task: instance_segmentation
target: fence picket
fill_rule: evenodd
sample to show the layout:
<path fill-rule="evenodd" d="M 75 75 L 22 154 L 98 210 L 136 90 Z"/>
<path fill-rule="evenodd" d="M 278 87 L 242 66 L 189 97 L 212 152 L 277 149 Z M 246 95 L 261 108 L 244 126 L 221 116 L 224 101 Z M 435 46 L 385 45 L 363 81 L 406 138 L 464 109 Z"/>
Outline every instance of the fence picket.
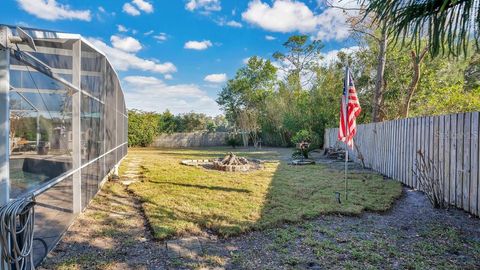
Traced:
<path fill-rule="evenodd" d="M 463 135 L 464 129 L 464 114 L 459 114 L 457 118 L 457 141 L 456 156 L 457 160 L 456 173 L 456 199 L 456 203 L 459 207 L 463 208 L 463 166 L 463 141 L 464 133 Z"/>
<path fill-rule="evenodd" d="M 458 141 L 457 137 L 459 137 L 458 133 L 457 132 L 457 121 L 458 115 L 454 114 L 456 115 L 451 115 L 451 123 L 452 121 L 450 132 L 451 130 L 451 157 L 450 162 L 451 166 L 450 171 L 450 198 L 451 204 L 457 205 L 456 191 L 457 181 L 457 141 Z"/>
<path fill-rule="evenodd" d="M 407 119 L 408 123 L 409 123 L 408 128 L 408 153 L 408 165 L 407 178 L 408 184 L 411 188 L 412 186 L 412 172 L 413 158 L 414 156 L 412 152 L 413 152 L 413 147 L 412 143 L 413 135 L 412 137 L 413 131 L 413 121 L 410 120 L 412 119 Z"/>
<path fill-rule="evenodd" d="M 433 137 L 432 144 L 433 142 L 431 149 L 432 161 L 436 169 L 432 171 L 433 177 L 434 179 L 438 179 L 438 174 L 439 174 L 438 170 L 440 169 L 439 162 L 439 123 L 440 117 L 438 116 L 434 116 L 436 117 L 433 117 Z"/>
<path fill-rule="evenodd" d="M 416 125 L 415 132 L 415 140 L 414 144 L 415 150 L 414 148 L 415 154 L 418 150 L 419 146 L 419 144 L 421 140 L 420 135 L 421 137 L 421 122 L 419 118 L 415 118 L 415 127 Z M 418 180 L 416 176 L 414 176 L 414 179 L 413 188 L 417 188 L 418 184 Z M 416 161 L 414 158 L 414 168 L 415 172 L 419 172 L 418 171 L 416 167 Z"/>
<path fill-rule="evenodd" d="M 464 118 L 463 145 L 463 169 L 462 173 L 463 177 L 463 208 L 468 211 L 470 211 L 470 197 L 469 199 L 470 193 L 470 169 L 471 171 L 470 162 L 470 149 L 471 127 L 471 113 L 466 113 Z"/>
<path fill-rule="evenodd" d="M 407 160 L 407 148 L 408 144 L 407 131 L 407 119 L 403 119 L 404 123 L 403 122 L 404 128 L 403 134 L 404 140 L 404 145 L 402 150 L 403 152 L 403 161 L 402 168 L 405 168 L 401 171 L 403 171 L 403 175 L 402 182 L 406 184 L 407 184 L 407 172 L 409 171 L 405 170 L 405 169 L 408 163 Z"/>
<path fill-rule="evenodd" d="M 445 134 L 444 160 L 445 164 L 444 174 L 445 184 L 445 200 L 450 204 L 451 204 L 450 197 L 450 148 L 451 147 L 450 140 L 451 142 L 450 134 L 450 130 L 451 124 L 450 119 L 451 119 L 450 115 L 446 115 L 445 118 L 445 126 L 444 130 Z"/>
<path fill-rule="evenodd" d="M 480 165 L 479 154 L 479 112 L 473 112 L 471 118 L 471 144 L 470 142 L 471 164 L 470 162 L 471 168 L 470 195 L 470 212 L 475 213 L 473 214 L 479 215 L 478 202 L 478 191 L 480 178 L 479 171 L 479 163 Z"/>
<path fill-rule="evenodd" d="M 444 156 L 445 150 L 445 115 L 444 117 L 443 115 L 439 117 L 438 134 L 438 143 L 439 141 L 438 148 L 438 164 L 437 162 L 438 178 L 442 180 L 441 185 L 442 191 L 445 195 L 446 186 L 446 183 L 444 177 L 443 179 L 445 168 Z M 441 198 L 444 199 L 446 198 Z"/>

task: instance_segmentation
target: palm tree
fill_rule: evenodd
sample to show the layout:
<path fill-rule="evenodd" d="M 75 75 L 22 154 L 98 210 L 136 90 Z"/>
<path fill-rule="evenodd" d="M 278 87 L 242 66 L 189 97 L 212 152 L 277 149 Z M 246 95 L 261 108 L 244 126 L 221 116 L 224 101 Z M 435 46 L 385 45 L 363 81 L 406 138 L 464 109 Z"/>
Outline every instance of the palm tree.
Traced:
<path fill-rule="evenodd" d="M 395 41 L 408 42 L 413 42 L 420 51 L 420 42 L 426 38 L 430 45 L 429 50 L 432 56 L 436 56 L 440 54 L 446 54 L 456 56 L 462 54 L 466 55 L 472 39 L 478 51 L 480 47 L 480 0 L 359 0 L 367 6 L 366 14 L 372 16 L 378 21 L 388 22 L 393 34 Z"/>

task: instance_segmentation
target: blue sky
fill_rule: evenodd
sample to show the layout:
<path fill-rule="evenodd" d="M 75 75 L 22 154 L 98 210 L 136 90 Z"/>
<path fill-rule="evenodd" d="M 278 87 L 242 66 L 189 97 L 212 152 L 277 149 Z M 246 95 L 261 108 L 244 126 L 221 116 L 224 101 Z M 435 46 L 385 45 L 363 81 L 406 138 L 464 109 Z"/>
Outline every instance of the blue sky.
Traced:
<path fill-rule="evenodd" d="M 341 10 L 327 6 L 325 0 L 312 1 L 288 0 L 148 0 L 85 0 L 81 1 L 61 0 L 3 0 L 0 11 L 1 23 L 14 24 L 80 34 L 105 52 L 119 73 L 125 93 L 128 107 L 152 111 L 162 111 L 169 109 L 176 114 L 192 111 L 215 115 L 221 113 L 215 102 L 216 97 L 227 79 L 232 78 L 247 58 L 255 55 L 269 59 L 274 52 L 282 49 L 282 44 L 290 35 L 302 33 L 323 41 L 325 45 L 324 52 L 326 58 L 331 59 L 339 49 L 353 48 L 355 44 L 349 36 L 349 28 L 345 20 L 346 16 Z M 353 0 L 330 0 L 332 4 L 347 6 L 355 5 Z"/>

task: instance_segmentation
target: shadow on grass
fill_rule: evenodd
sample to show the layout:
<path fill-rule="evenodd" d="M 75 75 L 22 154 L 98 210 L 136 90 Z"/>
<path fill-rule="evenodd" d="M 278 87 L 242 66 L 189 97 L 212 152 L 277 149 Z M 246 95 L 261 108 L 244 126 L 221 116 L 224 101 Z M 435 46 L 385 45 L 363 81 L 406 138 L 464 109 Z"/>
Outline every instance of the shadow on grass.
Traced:
<path fill-rule="evenodd" d="M 344 192 L 345 186 L 343 171 L 335 168 L 335 166 L 321 164 L 301 166 L 292 166 L 282 161 L 275 172 L 267 192 L 266 199 L 262 207 L 261 218 L 256 222 L 255 228 L 267 228 L 283 223 L 293 223 L 327 214 L 358 215 L 365 211 L 382 212 L 388 210 L 401 195 L 402 191 L 401 184 L 390 179 L 386 180 L 379 174 L 367 170 L 360 173 L 351 173 L 348 177 L 349 186 L 348 193 L 348 200 L 345 200 Z M 340 204 L 336 198 L 337 192 L 340 196 Z M 355 163 L 349 165 L 355 168 Z"/>
<path fill-rule="evenodd" d="M 173 185 L 178 186 L 191 188 L 206 189 L 216 191 L 234 192 L 247 193 L 251 193 L 251 191 L 247 189 L 230 188 L 226 187 L 216 186 L 209 186 L 193 184 L 186 184 L 171 182 L 166 182 L 150 181 L 153 183 L 165 185 Z"/>

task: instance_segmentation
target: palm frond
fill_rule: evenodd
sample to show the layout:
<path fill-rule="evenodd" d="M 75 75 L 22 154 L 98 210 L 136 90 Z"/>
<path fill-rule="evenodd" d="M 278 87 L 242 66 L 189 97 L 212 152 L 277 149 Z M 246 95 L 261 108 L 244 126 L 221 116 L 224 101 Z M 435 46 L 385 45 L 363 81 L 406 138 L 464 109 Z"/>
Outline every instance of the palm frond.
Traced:
<path fill-rule="evenodd" d="M 462 54 L 466 55 L 471 42 L 473 41 L 478 50 L 480 46 L 480 0 L 365 0 L 361 2 L 367 6 L 366 14 L 374 17 L 377 22 L 381 21 L 386 22 L 393 37 L 396 42 L 401 41 L 403 45 L 406 42 L 413 43 L 416 47 L 420 47 L 421 40 L 427 40 L 430 45 L 430 52 L 432 56 L 436 56 L 440 54 L 445 54 L 457 56 Z"/>

